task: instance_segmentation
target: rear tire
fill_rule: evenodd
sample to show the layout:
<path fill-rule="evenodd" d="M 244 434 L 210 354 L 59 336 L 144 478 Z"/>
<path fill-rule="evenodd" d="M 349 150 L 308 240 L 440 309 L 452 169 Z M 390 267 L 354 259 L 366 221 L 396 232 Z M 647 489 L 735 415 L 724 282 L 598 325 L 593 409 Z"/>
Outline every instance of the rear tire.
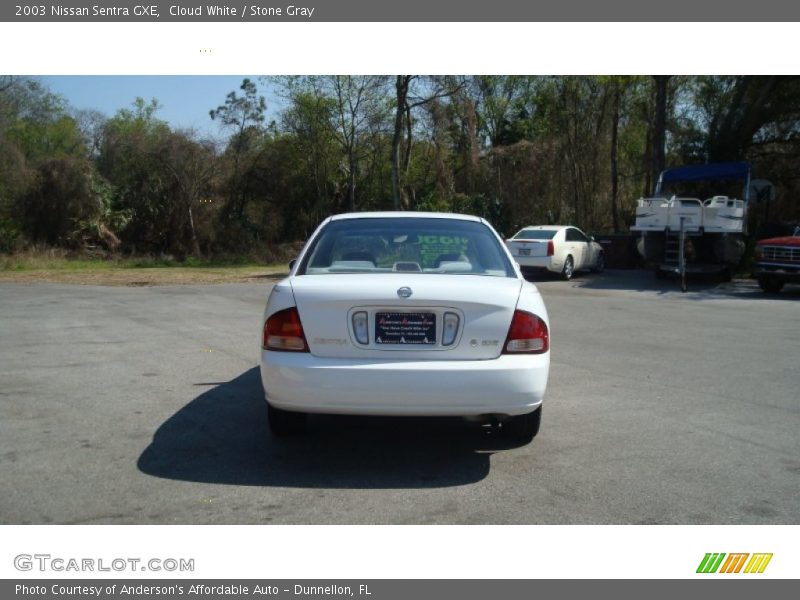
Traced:
<path fill-rule="evenodd" d="M 784 282 L 770 277 L 759 277 L 758 280 L 759 285 L 764 292 L 769 293 L 779 293 L 782 289 L 784 285 Z"/>
<path fill-rule="evenodd" d="M 532 441 L 539 431 L 541 422 L 542 407 L 541 406 L 534 412 L 512 417 L 503 422 L 502 427 L 503 433 L 507 438 L 527 444 Z"/>
<path fill-rule="evenodd" d="M 565 282 L 571 279 L 574 273 L 574 263 L 573 259 L 570 254 L 565 260 L 560 276 Z"/>
<path fill-rule="evenodd" d="M 269 427 L 272 434 L 277 437 L 285 437 L 299 434 L 304 432 L 306 428 L 307 415 L 303 413 L 287 411 L 276 408 L 268 403 L 268 413 Z"/>

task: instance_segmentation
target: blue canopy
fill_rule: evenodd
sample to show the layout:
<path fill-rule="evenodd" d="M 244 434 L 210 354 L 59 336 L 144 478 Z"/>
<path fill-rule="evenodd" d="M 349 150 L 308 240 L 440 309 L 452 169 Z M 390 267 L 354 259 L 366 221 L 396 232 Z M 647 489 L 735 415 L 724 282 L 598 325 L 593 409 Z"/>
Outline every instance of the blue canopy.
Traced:
<path fill-rule="evenodd" d="M 750 164 L 746 162 L 727 162 L 725 163 L 717 163 L 683 166 L 663 171 L 656 185 L 655 194 L 661 193 L 664 184 L 674 182 L 688 182 L 722 180 L 741 180 L 745 181 L 744 190 L 744 200 L 749 201 L 750 173 Z"/>
<path fill-rule="evenodd" d="M 746 162 L 728 162 L 726 163 L 714 163 L 708 164 L 683 166 L 666 170 L 661 174 L 660 183 L 677 182 L 684 182 L 710 180 L 748 180 L 751 166 Z"/>

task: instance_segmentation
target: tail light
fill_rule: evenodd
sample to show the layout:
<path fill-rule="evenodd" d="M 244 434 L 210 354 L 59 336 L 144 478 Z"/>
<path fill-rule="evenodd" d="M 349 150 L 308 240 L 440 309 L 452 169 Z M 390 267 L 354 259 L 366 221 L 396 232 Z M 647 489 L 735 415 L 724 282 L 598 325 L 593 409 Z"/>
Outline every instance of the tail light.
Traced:
<path fill-rule="evenodd" d="M 549 335 L 546 323 L 536 315 L 522 310 L 515 310 L 503 350 L 503 354 L 514 354 L 518 353 L 537 354 L 546 353 L 549 349 Z"/>
<path fill-rule="evenodd" d="M 293 307 L 276 312 L 268 318 L 264 326 L 262 343 L 263 347 L 270 350 L 279 351 L 308 352 L 308 348 L 297 308 Z"/>
<path fill-rule="evenodd" d="M 554 243 L 551 239 L 547 244 L 547 256 L 553 256 L 554 254 Z"/>

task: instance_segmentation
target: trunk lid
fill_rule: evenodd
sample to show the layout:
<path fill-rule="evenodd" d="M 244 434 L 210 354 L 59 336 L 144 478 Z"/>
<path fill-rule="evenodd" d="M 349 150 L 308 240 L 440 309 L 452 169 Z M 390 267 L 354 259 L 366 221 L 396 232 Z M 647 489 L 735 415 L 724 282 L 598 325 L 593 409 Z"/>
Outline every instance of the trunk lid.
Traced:
<path fill-rule="evenodd" d="M 388 274 L 345 274 L 305 275 L 291 278 L 291 283 L 296 304 L 311 353 L 318 357 L 424 360 L 472 360 L 496 358 L 500 355 L 520 293 L 522 282 L 516 278 L 468 275 Z M 426 320 L 433 340 L 408 336 L 414 343 L 394 343 L 416 320 Z M 453 344 L 443 346 L 443 328 L 445 312 L 459 317 L 458 329 Z M 354 332 L 353 313 L 367 312 L 368 344 L 359 343 Z M 380 327 L 385 333 L 393 325 L 404 328 L 397 335 L 379 343 L 376 328 Z M 403 287 L 412 291 L 409 297 L 401 297 L 398 292 Z M 411 325 L 399 323 L 409 321 Z"/>
<path fill-rule="evenodd" d="M 509 250 L 513 256 L 534 257 L 546 257 L 548 245 L 552 240 L 509 240 L 506 243 Z"/>

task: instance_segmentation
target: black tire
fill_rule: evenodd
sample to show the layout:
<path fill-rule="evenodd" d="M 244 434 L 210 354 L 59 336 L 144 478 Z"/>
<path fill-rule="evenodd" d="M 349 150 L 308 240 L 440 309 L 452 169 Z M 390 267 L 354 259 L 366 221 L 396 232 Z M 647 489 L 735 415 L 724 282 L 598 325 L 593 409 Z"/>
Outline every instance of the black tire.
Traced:
<path fill-rule="evenodd" d="M 605 267 L 604 256 L 604 252 L 599 252 L 597 260 L 593 268 L 591 269 L 593 273 L 602 273 Z"/>
<path fill-rule="evenodd" d="M 759 285 L 764 292 L 769 293 L 779 293 L 782 289 L 784 285 L 783 281 L 774 278 L 768 277 L 759 277 L 758 280 Z"/>
<path fill-rule="evenodd" d="M 659 267 L 656 267 L 654 272 L 656 280 L 664 280 L 666 277 L 666 272 Z"/>
<path fill-rule="evenodd" d="M 724 283 L 731 282 L 733 279 L 733 271 L 731 268 L 727 267 L 721 271 L 721 278 L 722 282 L 726 282 Z"/>
<path fill-rule="evenodd" d="M 299 434 L 305 432 L 307 416 L 303 413 L 287 411 L 276 408 L 268 404 L 268 413 L 269 427 L 272 434 L 277 437 L 284 437 Z"/>
<path fill-rule="evenodd" d="M 502 427 L 503 434 L 508 438 L 518 442 L 530 443 L 540 430 L 542 408 L 540 407 L 534 412 L 512 417 L 503 422 Z"/>
<path fill-rule="evenodd" d="M 574 273 L 574 261 L 571 255 L 568 255 L 565 260 L 564 265 L 560 274 L 562 280 L 569 281 L 572 277 Z"/>

